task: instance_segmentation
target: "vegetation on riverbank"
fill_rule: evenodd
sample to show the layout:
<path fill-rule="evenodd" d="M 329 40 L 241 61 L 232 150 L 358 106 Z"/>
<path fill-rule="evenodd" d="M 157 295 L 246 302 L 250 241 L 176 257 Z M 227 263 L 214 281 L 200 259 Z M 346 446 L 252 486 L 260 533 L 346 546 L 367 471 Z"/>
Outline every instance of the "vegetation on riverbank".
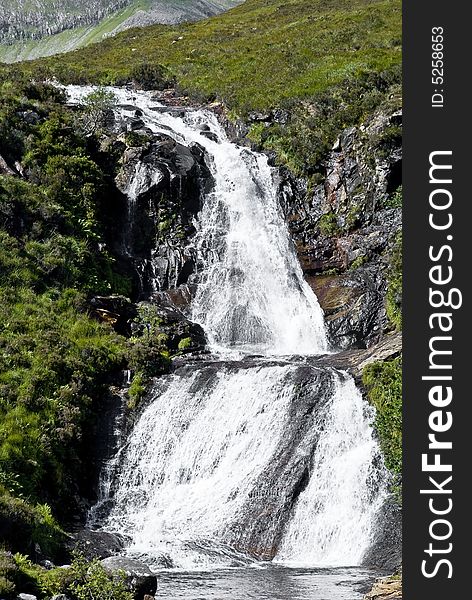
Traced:
<path fill-rule="evenodd" d="M 374 363 L 365 367 L 363 373 L 363 382 L 367 390 L 369 400 L 376 409 L 375 426 L 377 432 L 387 468 L 397 477 L 397 481 L 401 478 L 402 468 L 402 358 L 398 357 L 390 361 Z"/>
<path fill-rule="evenodd" d="M 107 572 L 98 559 L 87 561 L 81 554 L 76 554 L 70 566 L 49 569 L 34 563 L 26 555 L 9 553 L 0 550 L 0 597 L 4 600 L 13 600 L 17 598 L 17 589 L 35 596 L 41 600 L 46 600 L 58 594 L 64 594 L 71 600 L 133 600 L 133 595 L 126 586 L 124 574 L 112 576 Z"/>
<path fill-rule="evenodd" d="M 63 94 L 48 84 L 34 84 L 21 75 L 13 77 L 0 77 L 0 155 L 4 160 L 0 182 L 0 539 L 10 550 L 53 558 L 58 554 L 63 534 L 54 517 L 66 524 L 76 512 L 78 499 L 88 485 L 95 422 L 111 379 L 126 366 L 139 370 L 146 368 L 152 340 L 146 340 L 146 351 L 141 351 L 142 343 L 136 338 L 129 339 L 115 332 L 110 324 L 91 318 L 89 298 L 102 294 L 131 294 L 132 288 L 130 278 L 118 268 L 109 243 L 109 220 L 114 162 L 100 152 L 95 135 L 89 132 L 90 111 L 76 112 L 65 107 Z M 153 351 L 154 374 L 169 364 L 163 344 Z"/>

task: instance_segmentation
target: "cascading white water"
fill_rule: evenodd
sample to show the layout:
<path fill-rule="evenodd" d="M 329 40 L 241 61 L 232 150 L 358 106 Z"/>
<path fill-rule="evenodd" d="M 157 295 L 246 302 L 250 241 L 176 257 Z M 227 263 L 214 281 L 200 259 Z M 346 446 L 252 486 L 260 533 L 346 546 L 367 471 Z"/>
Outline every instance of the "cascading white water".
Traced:
<path fill-rule="evenodd" d="M 269 498 L 265 512 L 272 511 L 277 563 L 312 565 L 358 565 L 371 540 L 375 517 L 384 499 L 386 485 L 383 471 L 375 466 L 380 454 L 372 433 L 371 416 L 350 376 L 328 369 L 331 386 L 328 399 L 316 406 L 310 429 L 293 437 L 293 465 L 308 464 L 309 480 L 303 491 L 279 477 L 289 477 L 278 451 L 287 435 L 298 394 L 294 379 L 300 364 L 290 357 L 274 365 L 248 361 L 242 366 L 233 361 L 245 353 L 268 357 L 323 354 L 328 348 L 322 312 L 316 297 L 304 279 L 277 198 L 276 178 L 265 157 L 230 143 L 214 114 L 208 111 L 187 111 L 180 117 L 167 112 L 148 94 L 112 89 L 123 107 L 115 110 L 125 116 L 130 114 L 129 104 L 140 109 L 145 125 L 154 132 L 162 132 L 185 144 L 197 142 L 206 149 L 215 183 L 214 190 L 205 197 L 196 225 L 195 245 L 200 259 L 199 285 L 192 306 L 192 319 L 202 325 L 214 352 L 233 362 L 230 368 L 221 363 L 217 374 L 205 379 L 205 367 L 172 376 L 138 420 L 117 465 L 112 511 L 102 526 L 131 536 L 130 552 L 149 555 L 169 552 L 178 566 L 188 568 L 222 562 L 221 546 L 234 544 L 235 532 L 254 503 L 254 493 L 274 464 L 282 465 L 275 485 L 283 492 L 264 491 Z M 68 88 L 76 103 L 90 92 L 90 88 Z M 218 558 L 201 549 L 209 544 L 220 548 Z M 218 142 L 201 134 L 203 126 L 212 133 Z M 262 509 L 254 518 L 268 521 Z M 315 397 L 323 393 L 314 387 L 310 394 Z M 291 507 L 289 493 L 294 494 L 295 505 Z M 284 514 L 288 524 L 279 522 Z M 266 530 L 260 537 L 270 537 Z"/>
<path fill-rule="evenodd" d="M 371 424 L 374 410 L 366 406 L 352 378 L 335 374 L 336 386 L 311 465 L 310 483 L 300 496 L 277 556 L 277 561 L 301 565 L 359 565 L 373 532 L 372 527 L 376 515 L 386 498 L 384 483 L 385 473 L 372 467 L 379 454 L 378 446 L 372 434 Z"/>
<path fill-rule="evenodd" d="M 145 125 L 154 132 L 164 133 L 183 143 L 197 143 L 204 147 L 211 158 L 210 169 L 215 180 L 215 189 L 204 199 L 203 208 L 196 223 L 197 233 L 194 243 L 204 266 L 196 296 L 192 304 L 192 320 L 202 325 L 214 350 L 222 353 L 234 348 L 250 353 L 262 353 L 270 355 L 317 354 L 328 351 L 322 310 L 314 293 L 304 279 L 277 199 L 275 173 L 269 166 L 265 155 L 255 153 L 229 142 L 224 130 L 213 113 L 203 110 L 187 111 L 183 117 L 156 110 L 160 105 L 146 93 L 131 93 L 125 90 L 110 88 L 124 108 L 118 110 L 125 116 L 131 114 L 130 105 L 140 108 Z M 83 100 L 93 89 L 88 87 L 69 86 L 68 91 L 74 103 Z M 141 173 L 139 167 L 128 192 L 131 201 L 135 200 Z M 208 128 L 218 141 L 202 135 L 202 127 Z"/>
<path fill-rule="evenodd" d="M 221 368 L 214 376 L 214 380 L 199 384 L 199 369 L 188 378 L 172 377 L 165 392 L 158 395 L 144 412 L 130 436 L 125 458 L 120 468 L 120 482 L 114 498 L 115 504 L 107 523 L 108 528 L 131 536 L 133 541 L 130 551 L 150 555 L 168 552 L 181 567 L 208 566 L 216 561 L 186 547 L 190 542 L 201 543 L 211 539 L 224 544 L 226 530 L 237 514 L 241 511 L 262 470 L 270 461 L 287 424 L 287 415 L 293 393 L 292 386 L 283 384 L 291 365 L 242 369 L 232 372 Z"/>

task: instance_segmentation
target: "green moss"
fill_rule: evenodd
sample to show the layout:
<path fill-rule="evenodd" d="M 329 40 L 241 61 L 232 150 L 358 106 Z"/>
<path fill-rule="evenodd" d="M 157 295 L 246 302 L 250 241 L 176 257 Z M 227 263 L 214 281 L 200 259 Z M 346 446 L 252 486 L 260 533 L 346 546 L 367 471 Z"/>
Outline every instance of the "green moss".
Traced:
<path fill-rule="evenodd" d="M 380 134 L 372 140 L 373 145 L 377 147 L 377 154 L 379 158 L 387 158 L 393 147 L 397 147 L 401 144 L 402 136 L 402 127 L 398 125 L 390 125 L 382 130 Z"/>
<path fill-rule="evenodd" d="M 149 136 L 134 131 L 126 132 L 125 139 L 126 144 L 130 147 L 139 147 L 143 146 L 149 142 L 150 140 Z"/>
<path fill-rule="evenodd" d="M 263 142 L 266 136 L 264 135 L 267 131 L 267 124 L 263 123 L 255 123 L 251 125 L 251 126 L 249 131 L 247 135 L 248 138 L 257 145 L 261 145 Z"/>
<path fill-rule="evenodd" d="M 390 321 L 397 330 L 401 330 L 402 326 L 402 232 L 397 235 L 394 246 L 389 257 L 389 265 L 387 271 L 387 282 L 386 305 L 387 315 Z"/>
<path fill-rule="evenodd" d="M 393 209 L 398 208 L 402 208 L 403 203 L 402 196 L 402 186 L 399 186 L 383 203 L 383 207 L 386 208 Z"/>
<path fill-rule="evenodd" d="M 353 204 L 350 209 L 345 218 L 344 231 L 349 232 L 356 228 L 359 224 L 362 211 L 362 207 L 356 204 Z"/>
<path fill-rule="evenodd" d="M 12 600 L 17 597 L 15 584 L 12 581 L 1 575 L 0 576 L 0 597 L 6 600 Z"/>
<path fill-rule="evenodd" d="M 402 469 L 402 359 L 400 357 L 390 361 L 374 363 L 365 367 L 363 373 L 363 382 L 367 390 L 369 400 L 376 409 L 375 428 L 379 436 L 381 447 L 387 468 L 397 475 L 401 475 Z"/>
<path fill-rule="evenodd" d="M 178 350 L 180 351 L 184 351 L 188 349 L 192 346 L 192 340 L 190 337 L 186 337 L 181 339 L 178 344 Z"/>
<path fill-rule="evenodd" d="M 128 391 L 128 395 L 129 399 L 127 405 L 129 409 L 134 410 L 138 405 L 140 401 L 144 395 L 146 391 L 146 386 L 147 380 L 142 372 L 137 372 L 134 376 Z"/>
<path fill-rule="evenodd" d="M 6 551 L 0 550 L 0 598 L 7 600 L 13 600 L 17 598 L 17 592 L 15 582 L 17 578 L 18 568 L 12 555 Z"/>
<path fill-rule="evenodd" d="M 359 268 L 363 265 L 368 261 L 368 257 L 366 255 L 362 255 L 360 256 L 359 256 L 352 262 L 350 266 L 350 270 L 355 270 Z"/>
<path fill-rule="evenodd" d="M 336 235 L 339 231 L 339 227 L 336 215 L 332 212 L 322 215 L 318 222 L 318 226 L 321 234 L 326 237 L 331 237 Z"/>
<path fill-rule="evenodd" d="M 2 525 L 3 537 L 2 541 L 14 550 L 29 553 L 33 551 L 36 545 L 40 547 L 42 552 L 47 556 L 55 559 L 66 536 L 52 514 L 49 506 L 40 504 L 33 505 L 22 499 L 14 497 L 11 493 L 4 489 L 0 492 L 0 521 Z"/>

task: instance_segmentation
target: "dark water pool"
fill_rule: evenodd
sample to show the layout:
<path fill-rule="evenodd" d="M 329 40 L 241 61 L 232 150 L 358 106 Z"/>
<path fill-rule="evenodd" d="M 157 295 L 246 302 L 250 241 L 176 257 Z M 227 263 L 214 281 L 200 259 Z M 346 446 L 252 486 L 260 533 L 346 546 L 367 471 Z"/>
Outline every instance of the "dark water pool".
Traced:
<path fill-rule="evenodd" d="M 212 571 L 208 572 L 187 572 L 169 571 L 160 573 L 157 597 L 167 600 L 313 600 L 361 600 L 373 582 L 382 573 L 358 568 L 306 569 L 293 569 L 271 566 L 263 568 L 250 568 Z"/>

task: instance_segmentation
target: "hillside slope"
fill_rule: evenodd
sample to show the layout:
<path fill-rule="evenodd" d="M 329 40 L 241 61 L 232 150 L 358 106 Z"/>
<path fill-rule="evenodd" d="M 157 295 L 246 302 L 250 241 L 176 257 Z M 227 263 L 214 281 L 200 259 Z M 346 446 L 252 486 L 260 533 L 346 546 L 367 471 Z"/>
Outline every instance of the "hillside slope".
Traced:
<path fill-rule="evenodd" d="M 0 0 L 0 60 L 7 62 L 27 60 L 69 51 L 101 40 L 131 27 L 152 25 L 157 23 L 172 24 L 188 21 L 196 21 L 219 13 L 240 4 L 242 0 L 94 0 L 86 5 L 78 0 L 69 0 L 62 2 L 55 0 L 40 0 L 33 2 L 26 0 Z"/>
<path fill-rule="evenodd" d="M 181 90 L 190 94 L 223 99 L 228 106 L 240 111 L 245 108 L 253 110 L 277 106 L 287 98 L 307 98 L 347 79 L 355 80 L 366 74 L 383 72 L 401 64 L 401 1 L 395 0 L 247 0 L 244 4 L 226 13 L 205 21 L 171 27 L 159 25 L 126 31 L 95 46 L 91 46 L 72 53 L 40 60 L 24 66 L 25 70 L 53 75 L 65 82 L 83 82 L 123 84 L 133 79 L 133 72 L 144 64 L 148 66 L 164 65 L 174 74 Z"/>

